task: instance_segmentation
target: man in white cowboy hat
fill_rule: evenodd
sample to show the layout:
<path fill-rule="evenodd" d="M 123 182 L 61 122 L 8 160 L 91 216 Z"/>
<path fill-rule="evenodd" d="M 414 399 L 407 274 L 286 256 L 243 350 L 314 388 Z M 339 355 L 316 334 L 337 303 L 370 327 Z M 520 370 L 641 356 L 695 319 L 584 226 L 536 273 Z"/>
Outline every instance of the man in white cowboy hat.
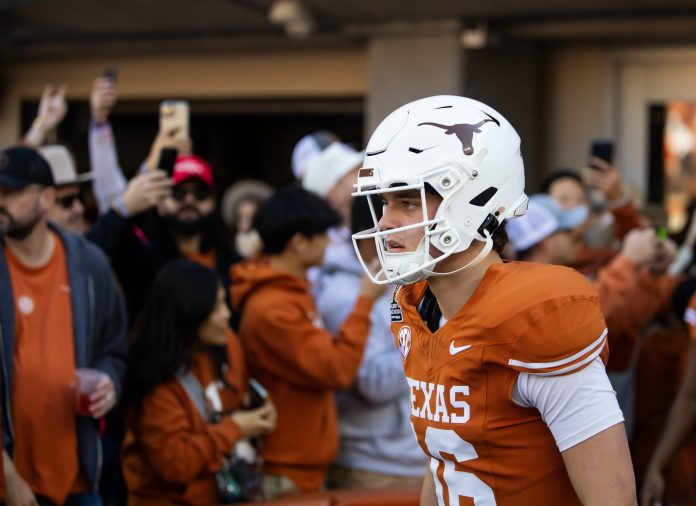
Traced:
<path fill-rule="evenodd" d="M 85 209 L 82 200 L 81 185 L 92 180 L 92 172 L 78 174 L 76 164 L 72 155 L 64 145 L 48 145 L 39 148 L 39 151 L 49 164 L 56 184 L 56 196 L 55 203 L 48 214 L 48 219 L 65 230 L 79 234 L 84 233 L 87 227 L 84 217 Z"/>

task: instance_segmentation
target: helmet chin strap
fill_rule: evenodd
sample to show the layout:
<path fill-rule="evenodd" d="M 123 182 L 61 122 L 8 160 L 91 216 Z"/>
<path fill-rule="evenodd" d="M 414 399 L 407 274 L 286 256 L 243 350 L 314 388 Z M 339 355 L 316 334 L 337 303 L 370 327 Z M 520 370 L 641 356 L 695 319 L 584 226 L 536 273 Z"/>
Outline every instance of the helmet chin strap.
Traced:
<path fill-rule="evenodd" d="M 479 264 L 493 249 L 493 241 L 490 232 L 484 229 L 483 233 L 485 234 L 486 240 L 484 247 L 481 250 L 478 255 L 465 265 L 452 271 L 446 272 L 438 272 L 427 270 L 422 270 L 430 276 L 445 276 L 457 273 L 464 270 L 469 269 Z"/>

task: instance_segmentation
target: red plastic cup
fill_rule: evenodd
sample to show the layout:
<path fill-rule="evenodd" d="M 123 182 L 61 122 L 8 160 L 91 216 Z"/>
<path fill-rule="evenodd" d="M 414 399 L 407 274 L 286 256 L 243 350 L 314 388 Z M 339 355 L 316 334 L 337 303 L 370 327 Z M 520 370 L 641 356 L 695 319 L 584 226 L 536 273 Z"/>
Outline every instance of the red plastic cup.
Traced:
<path fill-rule="evenodd" d="M 75 370 L 76 382 L 76 410 L 79 415 L 91 416 L 90 407 L 91 404 L 90 397 L 96 390 L 99 380 L 103 377 L 104 373 L 95 369 L 83 368 Z"/>

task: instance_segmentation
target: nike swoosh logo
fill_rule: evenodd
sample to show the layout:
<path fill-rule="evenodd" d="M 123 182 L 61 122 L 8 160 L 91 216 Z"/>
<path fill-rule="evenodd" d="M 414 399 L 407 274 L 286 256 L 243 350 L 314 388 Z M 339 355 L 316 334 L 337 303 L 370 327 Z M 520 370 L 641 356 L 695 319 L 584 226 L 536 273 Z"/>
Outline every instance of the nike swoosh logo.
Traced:
<path fill-rule="evenodd" d="M 452 341 L 450 345 L 450 353 L 451 355 L 455 355 L 470 348 L 471 348 L 472 345 L 467 345 L 456 347 L 454 341 Z"/>

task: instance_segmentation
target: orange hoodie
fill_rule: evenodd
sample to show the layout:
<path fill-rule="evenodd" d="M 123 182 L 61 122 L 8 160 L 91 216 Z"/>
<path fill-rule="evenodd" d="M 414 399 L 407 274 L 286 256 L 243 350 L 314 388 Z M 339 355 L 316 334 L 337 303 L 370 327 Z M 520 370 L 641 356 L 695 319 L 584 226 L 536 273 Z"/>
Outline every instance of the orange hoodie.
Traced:
<path fill-rule="evenodd" d="M 141 413 L 129 412 L 127 418 L 129 430 L 124 441 L 123 452 L 123 471 L 129 494 L 128 505 L 133 506 L 169 506 L 173 504 L 196 506 L 213 505 L 219 503 L 215 477 L 223 463 L 223 457 L 230 455 L 236 441 L 242 437 L 240 428 L 228 417 L 218 424 L 210 424 L 203 420 L 192 400 L 178 381 L 174 380 L 158 386 L 143 402 Z M 241 345 L 237 337 L 230 332 L 228 343 L 228 368 L 225 379 L 230 385 L 218 390 L 224 413 L 228 414 L 241 405 L 245 394 L 248 379 Z M 204 389 L 217 380 L 212 358 L 206 352 L 199 352 L 194 357 L 192 371 Z"/>
<path fill-rule="evenodd" d="M 638 211 L 632 199 L 629 199 L 623 204 L 617 207 L 609 208 L 614 217 L 614 233 L 618 239 L 623 240 L 625 237 L 631 230 L 646 227 L 647 221 Z"/>
<path fill-rule="evenodd" d="M 609 332 L 609 344 L 611 351 L 606 370 L 613 371 L 625 371 L 631 364 L 631 358 L 636 344 L 648 325 L 657 317 L 668 312 L 674 290 L 684 276 L 671 276 L 667 275 L 655 276 L 646 270 L 636 274 L 636 282 L 633 289 L 624 302 L 615 309 L 606 319 Z"/>
<path fill-rule="evenodd" d="M 249 371 L 272 395 L 278 412 L 277 428 L 265 438 L 263 449 L 265 472 L 290 477 L 303 492 L 319 490 L 325 479 L 328 466 L 336 455 L 339 443 L 334 390 L 347 388 L 352 384 L 361 360 L 370 325 L 369 314 L 374 300 L 359 296 L 353 311 L 335 337 L 322 327 L 307 280 L 271 268 L 267 258 L 238 264 L 232 268 L 232 299 L 234 308 L 241 316 L 239 334 L 245 348 Z"/>

